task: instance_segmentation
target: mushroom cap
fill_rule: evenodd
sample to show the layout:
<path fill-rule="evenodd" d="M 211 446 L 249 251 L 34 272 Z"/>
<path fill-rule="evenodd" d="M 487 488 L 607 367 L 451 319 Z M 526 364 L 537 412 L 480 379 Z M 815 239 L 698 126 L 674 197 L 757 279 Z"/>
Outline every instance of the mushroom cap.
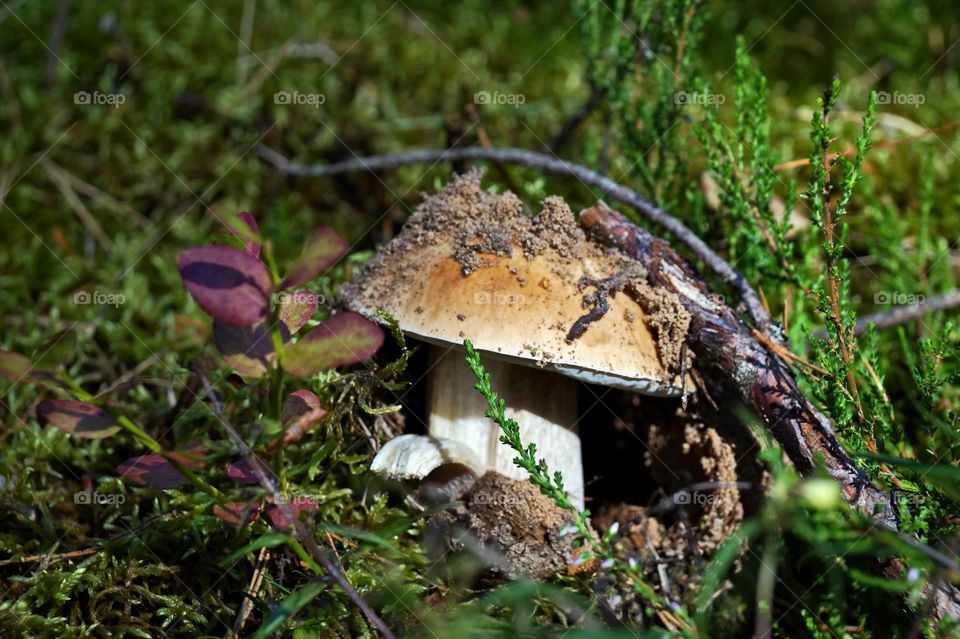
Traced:
<path fill-rule="evenodd" d="M 480 462 L 473 451 L 461 442 L 449 439 L 410 434 L 405 434 L 393 438 L 384 445 L 371 462 L 371 471 L 391 480 L 422 480 L 439 467 L 447 465 L 459 465 L 471 469 L 476 476 L 482 474 L 486 469 Z"/>
<path fill-rule="evenodd" d="M 456 347 L 469 338 L 478 350 L 514 363 L 547 368 L 586 382 L 622 388 L 653 395 L 674 396 L 683 392 L 678 376 L 667 371 L 661 362 L 656 338 L 649 331 L 642 308 L 627 292 L 610 292 L 607 312 L 591 323 L 580 336 L 568 341 L 568 333 L 576 321 L 595 307 L 583 299 L 598 290 L 593 285 L 579 286 L 584 277 L 597 281 L 637 267 L 618 254 L 607 252 L 586 238 L 568 207 L 559 197 L 548 198 L 539 217 L 527 218 L 518 199 L 510 193 L 499 195 L 480 189 L 480 172 L 472 172 L 458 178 L 420 206 L 400 234 L 385 247 L 342 292 L 341 300 L 351 309 L 378 321 L 381 308 L 395 317 L 404 333 L 434 344 Z"/>

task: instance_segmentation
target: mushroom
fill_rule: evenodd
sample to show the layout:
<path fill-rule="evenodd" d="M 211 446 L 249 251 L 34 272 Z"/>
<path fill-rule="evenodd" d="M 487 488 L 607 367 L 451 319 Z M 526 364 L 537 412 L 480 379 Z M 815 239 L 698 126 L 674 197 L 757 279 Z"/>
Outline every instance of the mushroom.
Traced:
<path fill-rule="evenodd" d="M 560 197 L 547 198 L 538 217 L 525 216 L 520 200 L 510 192 L 501 195 L 481 189 L 482 172 L 472 171 L 457 178 L 421 204 L 400 233 L 342 290 L 341 301 L 349 308 L 378 321 L 378 309 L 394 315 L 404 333 L 431 344 L 428 379 L 427 426 L 431 437 L 462 442 L 475 453 L 481 464 L 510 478 L 526 478 L 526 472 L 512 463 L 516 453 L 500 441 L 499 427 L 484 416 L 485 400 L 474 388 L 475 381 L 459 346 L 468 338 L 482 354 L 494 388 L 507 404 L 507 416 L 518 422 L 523 443 L 535 442 L 550 471 L 560 471 L 572 503 L 584 507 L 584 483 L 577 423 L 578 380 L 659 396 L 679 396 L 683 390 L 677 365 L 682 349 L 662 336 L 675 334 L 668 321 L 659 317 L 654 338 L 641 305 L 621 288 L 641 285 L 633 264 L 589 241 Z"/>
<path fill-rule="evenodd" d="M 450 503 L 471 486 L 486 469 L 479 461 L 470 447 L 459 441 L 411 434 L 405 434 L 394 438 L 381 448 L 371 464 L 371 470 L 389 482 L 414 489 L 413 502 L 421 506 Z"/>

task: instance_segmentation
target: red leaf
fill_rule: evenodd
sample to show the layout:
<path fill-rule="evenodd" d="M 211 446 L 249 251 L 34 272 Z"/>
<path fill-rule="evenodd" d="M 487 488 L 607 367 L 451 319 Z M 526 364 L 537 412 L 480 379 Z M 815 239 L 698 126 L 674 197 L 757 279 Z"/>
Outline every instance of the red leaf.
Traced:
<path fill-rule="evenodd" d="M 279 316 L 289 329 L 291 333 L 295 333 L 306 324 L 313 314 L 318 306 L 319 298 L 317 294 L 308 290 L 298 290 L 288 294 L 280 294 L 280 303 Z"/>
<path fill-rule="evenodd" d="M 377 325 L 354 312 L 345 312 L 333 316 L 290 347 L 284 352 L 283 363 L 284 368 L 293 375 L 299 377 L 307 377 L 329 369 L 362 361 L 374 354 L 383 343 L 384 334 Z"/>
<path fill-rule="evenodd" d="M 135 457 L 120 464 L 116 469 L 122 478 L 126 479 L 138 485 L 162 489 L 168 489 L 177 487 L 185 481 L 185 477 L 162 454 L 148 454 Z M 198 458 L 206 451 L 205 447 L 198 446 L 188 450 L 171 454 L 176 461 L 193 470 L 203 468 L 207 463 Z"/>
<path fill-rule="evenodd" d="M 265 500 L 267 505 L 264 509 L 265 513 L 274 525 L 280 528 L 287 528 L 291 526 L 292 522 L 286 515 L 281 507 L 273 501 L 272 497 L 268 496 Z M 292 512 L 294 516 L 299 517 L 300 514 L 306 512 L 312 513 L 318 511 L 318 505 L 313 499 L 296 497 L 285 502 Z"/>
<path fill-rule="evenodd" d="M 95 439 L 107 437 L 119 431 L 121 428 L 113 417 L 95 405 L 75 400 L 56 399 L 43 401 L 38 407 L 38 411 L 49 423 L 62 431 L 80 438 Z"/>
<path fill-rule="evenodd" d="M 16 382 L 20 381 L 35 382 L 51 381 L 56 379 L 54 372 L 50 371 L 33 368 L 33 364 L 27 357 L 15 352 L 0 350 L 0 377 Z"/>
<path fill-rule="evenodd" d="M 217 504 L 213 506 L 213 512 L 216 517 L 226 524 L 236 526 L 245 525 L 257 520 L 260 516 L 261 510 L 260 506 L 254 503 L 236 502 L 232 502 L 224 505 Z"/>
<path fill-rule="evenodd" d="M 232 463 L 228 468 L 228 477 L 235 482 L 248 485 L 259 484 L 260 480 L 252 465 L 244 458 Z M 267 476 L 275 480 L 277 478 L 264 462 L 256 461 L 260 468 Z"/>
<path fill-rule="evenodd" d="M 307 390 L 298 390 L 288 396 L 284 402 L 281 417 L 282 424 L 287 427 L 281 438 L 273 440 L 268 446 L 268 451 L 273 452 L 297 442 L 327 415 L 327 411 L 321 406 L 319 398 L 313 393 Z"/>
<path fill-rule="evenodd" d="M 279 285 L 278 290 L 284 290 L 299 286 L 313 279 L 334 265 L 349 249 L 348 243 L 330 227 L 319 227 L 315 231 L 300 257 L 291 264 L 288 274 Z"/>
<path fill-rule="evenodd" d="M 305 389 L 292 392 L 285 400 L 282 407 L 281 418 L 281 422 L 286 425 L 293 421 L 298 419 L 303 415 L 315 409 L 322 409 L 320 399 L 312 392 Z"/>
<path fill-rule="evenodd" d="M 212 329 L 215 343 L 223 358 L 232 369 L 244 376 L 257 378 L 262 377 L 275 362 L 275 353 L 272 336 L 266 322 L 250 327 L 231 326 L 214 319 Z M 280 329 L 283 342 L 289 342 L 290 332 L 281 321 Z"/>
<path fill-rule="evenodd" d="M 266 316 L 271 289 L 271 277 L 264 264 L 242 250 L 223 246 L 201 246 L 185 250 L 180 255 L 179 268 L 184 284 L 190 294 L 207 313 L 224 323 L 236 326 L 248 326 L 256 324 Z"/>

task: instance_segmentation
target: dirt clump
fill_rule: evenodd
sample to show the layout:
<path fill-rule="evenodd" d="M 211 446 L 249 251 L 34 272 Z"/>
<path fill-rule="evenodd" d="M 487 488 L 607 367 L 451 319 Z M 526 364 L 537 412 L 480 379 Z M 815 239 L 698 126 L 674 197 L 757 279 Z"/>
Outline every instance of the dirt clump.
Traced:
<path fill-rule="evenodd" d="M 681 303 L 678 296 L 673 292 L 651 286 L 644 280 L 634 278 L 630 285 L 630 291 L 644 310 L 647 325 L 657 337 L 658 355 L 663 366 L 674 373 L 689 369 L 688 362 L 684 361 L 684 346 L 691 320 L 691 315 Z"/>
<path fill-rule="evenodd" d="M 699 587 L 705 568 L 721 546 L 756 508 L 755 502 L 765 482 L 762 464 L 748 454 L 751 443 L 731 435 L 728 424 L 715 422 L 716 414 L 702 414 L 696 405 L 688 412 L 659 403 L 640 402 L 632 412 L 627 405 L 620 407 L 624 418 L 619 426 L 643 441 L 643 464 L 645 473 L 657 488 L 648 498 L 611 501 L 599 506 L 591 522 L 600 535 L 617 525 L 614 541 L 617 556 L 623 561 L 634 561 L 642 568 L 647 582 L 659 593 L 674 602 L 689 601 Z M 642 621 L 642 611 L 628 586 L 601 570 L 598 574 L 596 588 L 615 616 L 625 620 Z"/>
<path fill-rule="evenodd" d="M 510 479 L 491 470 L 479 478 L 472 488 L 462 495 L 460 503 L 430 519 L 427 549 L 429 554 L 439 556 L 449 551 L 467 551 L 476 556 L 494 572 L 510 580 L 526 576 L 544 578 L 566 572 L 577 551 L 574 546 L 575 535 L 569 531 L 573 516 L 556 506 L 553 500 L 540 493 L 539 489 L 527 480 Z"/>

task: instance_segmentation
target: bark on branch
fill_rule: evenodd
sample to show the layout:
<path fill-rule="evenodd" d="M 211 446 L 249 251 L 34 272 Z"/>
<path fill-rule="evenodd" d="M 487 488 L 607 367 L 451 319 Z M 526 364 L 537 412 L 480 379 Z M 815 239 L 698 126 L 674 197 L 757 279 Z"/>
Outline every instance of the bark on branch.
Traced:
<path fill-rule="evenodd" d="M 809 475 L 822 463 L 830 475 L 840 484 L 844 498 L 854 508 L 873 519 L 877 526 L 899 533 L 899 516 L 890 494 L 876 486 L 846 453 L 838 441 L 829 420 L 800 390 L 787 365 L 753 336 L 750 330 L 717 295 L 713 294 L 685 261 L 665 241 L 638 227 L 618 213 L 601 203 L 580 213 L 581 224 L 600 242 L 615 247 L 645 267 L 648 285 L 674 293 L 691 316 L 687 343 L 719 379 L 724 380 L 763 421 L 801 474 Z M 927 594 L 937 618 L 960 618 L 960 594 L 950 585 L 929 587 Z M 882 572 L 890 578 L 901 578 L 906 570 L 901 561 L 894 559 L 882 563 Z"/>

